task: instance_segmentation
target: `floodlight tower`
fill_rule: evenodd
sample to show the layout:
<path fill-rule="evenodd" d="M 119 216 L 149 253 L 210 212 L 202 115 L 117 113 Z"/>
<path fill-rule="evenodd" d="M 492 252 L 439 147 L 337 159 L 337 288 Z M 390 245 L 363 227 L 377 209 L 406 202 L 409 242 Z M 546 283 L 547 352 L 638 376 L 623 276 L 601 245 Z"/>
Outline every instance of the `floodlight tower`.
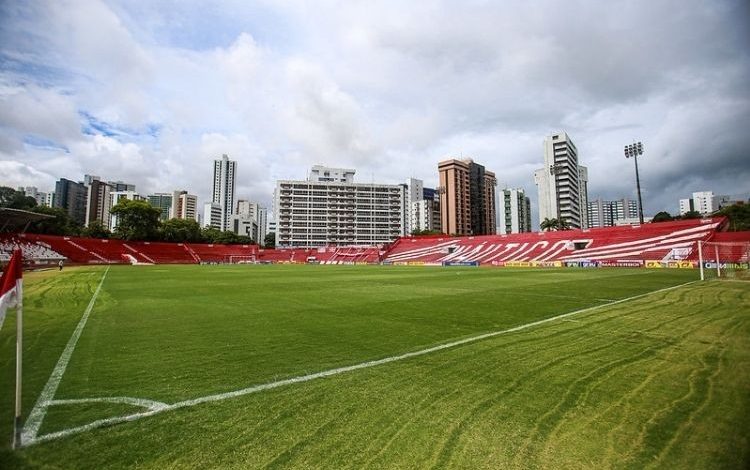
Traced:
<path fill-rule="evenodd" d="M 641 226 L 644 222 L 640 184 L 637 156 L 643 154 L 643 144 L 640 142 L 631 144 L 624 146 L 624 151 L 626 158 L 634 158 L 635 166 L 638 202 L 639 218 Z"/>

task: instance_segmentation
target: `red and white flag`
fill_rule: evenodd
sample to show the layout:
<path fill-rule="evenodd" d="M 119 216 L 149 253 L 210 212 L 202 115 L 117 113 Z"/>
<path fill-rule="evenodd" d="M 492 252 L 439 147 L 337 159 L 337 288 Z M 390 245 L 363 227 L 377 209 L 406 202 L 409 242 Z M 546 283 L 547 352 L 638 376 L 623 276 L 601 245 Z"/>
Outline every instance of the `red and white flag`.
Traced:
<path fill-rule="evenodd" d="M 5 317 L 7 309 L 18 305 L 22 294 L 22 253 L 20 249 L 15 249 L 9 263 L 6 267 L 0 280 L 0 328 L 2 327 Z"/>

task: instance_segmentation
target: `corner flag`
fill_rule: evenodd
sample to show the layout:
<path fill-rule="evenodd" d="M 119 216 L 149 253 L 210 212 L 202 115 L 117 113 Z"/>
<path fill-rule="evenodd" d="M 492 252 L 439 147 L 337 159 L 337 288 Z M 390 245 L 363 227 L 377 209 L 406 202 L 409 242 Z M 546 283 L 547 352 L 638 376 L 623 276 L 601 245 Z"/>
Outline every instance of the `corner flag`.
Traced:
<path fill-rule="evenodd" d="M 0 279 L 0 329 L 5 319 L 7 309 L 12 306 L 16 307 L 17 316 L 16 355 L 16 394 L 14 427 L 13 448 L 20 448 L 21 440 L 21 408 L 22 346 L 22 321 L 23 317 L 22 312 L 22 253 L 20 249 L 15 249 L 9 263 Z"/>
<path fill-rule="evenodd" d="M 13 254 L 0 280 L 0 328 L 2 327 L 5 317 L 7 308 L 16 306 L 20 303 L 20 299 L 22 287 L 22 255 L 20 249 L 15 249 Z"/>

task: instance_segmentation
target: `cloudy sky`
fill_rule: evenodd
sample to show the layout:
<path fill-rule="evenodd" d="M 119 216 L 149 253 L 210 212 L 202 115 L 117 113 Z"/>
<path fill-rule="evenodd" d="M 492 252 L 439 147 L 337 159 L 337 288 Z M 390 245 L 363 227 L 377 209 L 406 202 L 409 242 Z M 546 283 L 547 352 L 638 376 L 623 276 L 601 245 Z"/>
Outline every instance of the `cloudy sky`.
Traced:
<path fill-rule="evenodd" d="M 470 157 L 496 172 L 501 185 L 525 188 L 536 205 L 533 170 L 542 166 L 544 137 L 561 129 L 569 133 L 579 149 L 581 163 L 589 167 L 589 198 L 635 197 L 633 163 L 623 158 L 623 144 L 643 140 L 646 151 L 640 162 L 646 216 L 661 210 L 677 212 L 678 199 L 694 191 L 711 190 L 722 195 L 750 192 L 750 8 L 747 1 L 442 1 L 228 1 L 224 2 L 180 1 L 10 1 L 0 1 L 0 185 L 33 186 L 49 191 L 60 176 L 80 181 L 85 173 L 134 183 L 141 194 L 187 188 L 205 202 L 210 192 L 212 160 L 225 153 L 238 162 L 238 196 L 270 205 L 276 179 L 303 179 L 313 163 L 356 168 L 358 181 L 398 183 L 413 175 L 433 187 L 437 181 L 437 162 L 448 157 Z"/>

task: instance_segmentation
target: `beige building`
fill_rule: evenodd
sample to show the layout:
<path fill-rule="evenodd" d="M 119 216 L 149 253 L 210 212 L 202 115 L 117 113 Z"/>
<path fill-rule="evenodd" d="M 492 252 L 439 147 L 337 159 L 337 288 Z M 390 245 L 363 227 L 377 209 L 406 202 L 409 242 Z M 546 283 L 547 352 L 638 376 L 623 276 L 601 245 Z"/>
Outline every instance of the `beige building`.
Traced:
<path fill-rule="evenodd" d="M 459 235 L 479 235 L 496 234 L 495 188 L 497 184 L 495 174 L 487 170 L 481 165 L 470 159 L 459 160 L 449 159 L 438 163 L 441 219 L 441 228 L 443 233 Z"/>
<path fill-rule="evenodd" d="M 171 218 L 197 220 L 197 196 L 189 194 L 187 191 L 181 190 L 173 191 L 172 198 Z"/>

